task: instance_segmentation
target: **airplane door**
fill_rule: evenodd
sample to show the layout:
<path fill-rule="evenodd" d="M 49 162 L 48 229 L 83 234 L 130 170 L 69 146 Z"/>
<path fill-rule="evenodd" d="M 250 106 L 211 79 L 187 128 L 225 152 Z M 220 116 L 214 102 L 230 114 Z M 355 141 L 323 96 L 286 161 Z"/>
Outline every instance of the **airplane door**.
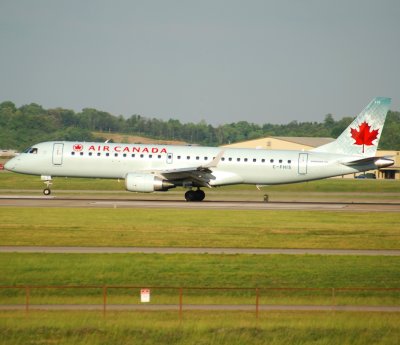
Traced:
<path fill-rule="evenodd" d="M 64 144 L 60 143 L 55 143 L 53 146 L 53 156 L 52 161 L 53 159 L 53 165 L 62 165 L 63 159 L 63 150 Z"/>
<path fill-rule="evenodd" d="M 167 164 L 172 164 L 173 162 L 173 153 L 167 153 Z"/>
<path fill-rule="evenodd" d="M 308 157 L 308 153 L 301 153 L 299 154 L 298 165 L 298 174 L 302 174 L 303 175 L 307 174 L 307 167 Z"/>

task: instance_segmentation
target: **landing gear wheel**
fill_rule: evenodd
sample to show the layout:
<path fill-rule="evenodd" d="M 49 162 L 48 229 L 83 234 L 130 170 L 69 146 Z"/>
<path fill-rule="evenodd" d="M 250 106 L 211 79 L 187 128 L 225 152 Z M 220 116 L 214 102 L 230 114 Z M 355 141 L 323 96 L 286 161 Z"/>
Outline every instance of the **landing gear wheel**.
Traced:
<path fill-rule="evenodd" d="M 186 201 L 190 202 L 195 201 L 200 201 L 204 200 L 205 196 L 205 192 L 199 189 L 195 191 L 191 190 L 190 190 L 185 193 L 185 197 Z"/>
<path fill-rule="evenodd" d="M 43 189 L 43 193 L 46 197 L 47 196 L 51 194 L 50 186 L 52 185 L 52 180 L 51 176 L 47 176 L 42 175 L 41 178 L 42 182 L 43 180 L 45 185 L 46 186 L 44 190 Z"/>
<path fill-rule="evenodd" d="M 191 202 L 191 201 L 195 201 L 196 200 L 196 196 L 195 191 L 190 190 L 185 193 L 185 197 L 186 201 Z"/>
<path fill-rule="evenodd" d="M 196 201 L 203 201 L 205 197 L 205 192 L 202 190 L 199 189 L 195 191 L 196 199 Z"/>

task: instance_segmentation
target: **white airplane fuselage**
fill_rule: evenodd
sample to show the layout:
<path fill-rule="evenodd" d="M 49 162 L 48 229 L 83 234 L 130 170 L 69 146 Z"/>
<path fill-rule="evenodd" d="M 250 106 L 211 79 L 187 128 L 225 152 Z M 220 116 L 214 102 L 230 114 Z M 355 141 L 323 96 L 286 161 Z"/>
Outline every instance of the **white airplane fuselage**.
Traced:
<path fill-rule="evenodd" d="M 340 164 L 344 161 L 354 159 L 354 156 L 348 156 L 306 151 L 248 149 L 235 149 L 211 147 L 126 144 L 85 142 L 79 143 L 78 142 L 46 142 L 35 145 L 36 153 L 22 153 L 7 164 L 7 170 L 33 175 L 102 178 L 124 179 L 128 173 L 145 171 L 149 173 L 172 169 L 191 168 L 195 169 L 201 165 L 207 165 L 223 150 L 223 155 L 217 166 L 213 168 L 212 177 L 208 183 L 212 186 L 236 184 L 247 184 L 268 185 L 300 182 L 365 171 L 377 168 L 375 164 L 348 166 Z M 83 148 L 77 151 L 74 147 Z"/>

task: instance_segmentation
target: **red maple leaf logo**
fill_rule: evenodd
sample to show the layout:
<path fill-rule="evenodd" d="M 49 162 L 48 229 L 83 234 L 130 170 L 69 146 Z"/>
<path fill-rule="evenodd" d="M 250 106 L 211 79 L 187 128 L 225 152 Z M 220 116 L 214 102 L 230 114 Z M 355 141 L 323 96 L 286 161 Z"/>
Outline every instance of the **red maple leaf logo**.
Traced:
<path fill-rule="evenodd" d="M 377 138 L 379 131 L 379 129 L 373 130 L 371 132 L 371 127 L 365 120 L 363 123 L 359 125 L 359 130 L 351 128 L 351 135 L 352 137 L 355 141 L 354 145 L 363 145 L 363 151 L 362 151 L 364 154 L 364 147 L 365 145 L 369 146 L 374 145 L 373 142 Z"/>
<path fill-rule="evenodd" d="M 78 152 L 83 150 L 83 145 L 81 144 L 76 144 L 73 146 L 73 150 Z"/>

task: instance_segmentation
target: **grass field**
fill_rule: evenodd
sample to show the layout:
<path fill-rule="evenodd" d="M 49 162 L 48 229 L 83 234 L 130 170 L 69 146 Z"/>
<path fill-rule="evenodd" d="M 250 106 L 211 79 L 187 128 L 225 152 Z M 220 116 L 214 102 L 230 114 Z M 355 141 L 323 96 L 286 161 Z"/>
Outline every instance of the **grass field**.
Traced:
<path fill-rule="evenodd" d="M 13 208 L 0 208 L 0 245 L 123 246 L 318 248 L 399 249 L 400 237 L 400 217 L 398 213 L 275 211 L 166 210 L 148 209 Z M 176 312 L 108 312 L 104 319 L 101 312 L 2 312 L 0 316 L 0 344 L 233 344 L 396 344 L 400 342 L 399 313 L 281 312 L 261 312 L 258 321 L 252 312 L 184 312 L 182 322 Z M 400 258 L 383 256 L 361 257 L 354 256 L 278 255 L 250 255 L 64 254 L 33 254 L 1 253 L 0 258 L 0 285 L 109 285 L 215 287 L 288 287 L 321 288 L 356 287 L 398 288 L 400 284 Z M 238 186 L 207 190 L 207 200 L 261 200 L 266 192 L 271 200 L 319 200 L 400 202 L 400 181 L 339 180 L 332 179 L 292 185 L 268 187 L 260 191 L 251 186 Z M 317 304 L 400 305 L 399 292 L 357 290 L 337 292 L 333 301 L 331 291 L 269 291 L 260 292 L 260 304 Z M 123 183 L 112 180 L 56 178 L 53 194 L 78 197 L 90 194 L 100 198 L 149 199 L 153 198 L 182 199 L 183 189 L 178 189 L 167 193 L 146 195 L 123 192 Z M 102 289 L 32 290 L 29 303 L 102 303 Z M 238 303 L 255 304 L 254 291 L 187 291 L 183 295 L 183 303 Z M 42 187 L 39 178 L 2 172 L 0 176 L 0 194 L 40 194 Z M 108 290 L 108 303 L 139 303 L 139 290 L 130 288 Z M 152 289 L 152 303 L 179 303 L 176 289 Z M 0 290 L 0 304 L 25 302 L 25 290 Z"/>
<path fill-rule="evenodd" d="M 395 249 L 399 249 L 400 239 L 400 214 L 395 212 L 376 213 L 354 212 L 316 211 L 259 211 L 245 210 L 238 212 L 234 210 L 191 210 L 169 209 L 101 209 L 69 208 L 0 208 L 1 225 L 0 234 L 0 245 L 91 246 L 154 246 L 193 247 L 286 248 Z"/>
<path fill-rule="evenodd" d="M 261 258 L 255 255 L 195 255 L 173 254 L 167 255 L 133 254 L 32 254 L 1 253 L 0 260 L 2 271 L 0 285 L 6 286 L 25 285 L 49 286 L 74 285 L 112 285 L 189 287 L 276 288 L 288 287 L 307 288 L 372 287 L 379 288 L 395 288 L 400 286 L 400 257 L 319 256 L 309 255 L 292 256 L 288 255 L 266 255 Z M 48 289 L 31 291 L 31 303 L 102 303 L 102 289 Z M 332 304 L 331 291 L 326 291 L 261 291 L 260 304 Z M 254 304 L 255 298 L 254 290 L 216 291 L 185 291 L 184 303 L 239 303 Z M 335 303 L 359 305 L 399 305 L 400 292 L 361 291 L 356 290 L 337 293 Z M 110 289 L 109 294 L 109 303 L 139 303 L 139 289 Z M 174 289 L 153 289 L 152 303 L 178 303 L 178 291 Z M 0 290 L 0 304 L 17 303 L 24 303 L 24 290 Z"/>
<path fill-rule="evenodd" d="M 354 287 L 363 286 L 386 287 L 400 287 L 400 258 L 389 256 L 371 256 L 367 257 L 349 256 L 287 255 L 239 255 L 149 254 L 34 254 L 0 253 L 2 272 L 0 279 L 0 285 L 37 284 L 63 285 L 68 284 L 122 284 L 168 286 L 193 286 L 272 287 Z"/>
<path fill-rule="evenodd" d="M 345 344 L 361 345 L 370 344 L 393 345 L 398 344 L 400 333 L 398 326 L 400 319 L 398 314 L 344 313 L 299 313 L 283 312 L 261 313 L 257 322 L 253 313 L 233 312 L 228 313 L 218 312 L 211 313 L 193 312 L 185 312 L 181 322 L 173 312 L 109 313 L 105 319 L 99 313 L 89 312 L 85 313 L 35 312 L 28 316 L 17 312 L 0 312 L 0 344 L 15 345 L 38 344 L 85 344 L 89 345 L 112 344 L 200 344 L 219 345 L 268 344 L 272 345 L 283 344 L 324 344 L 328 345 Z"/>

